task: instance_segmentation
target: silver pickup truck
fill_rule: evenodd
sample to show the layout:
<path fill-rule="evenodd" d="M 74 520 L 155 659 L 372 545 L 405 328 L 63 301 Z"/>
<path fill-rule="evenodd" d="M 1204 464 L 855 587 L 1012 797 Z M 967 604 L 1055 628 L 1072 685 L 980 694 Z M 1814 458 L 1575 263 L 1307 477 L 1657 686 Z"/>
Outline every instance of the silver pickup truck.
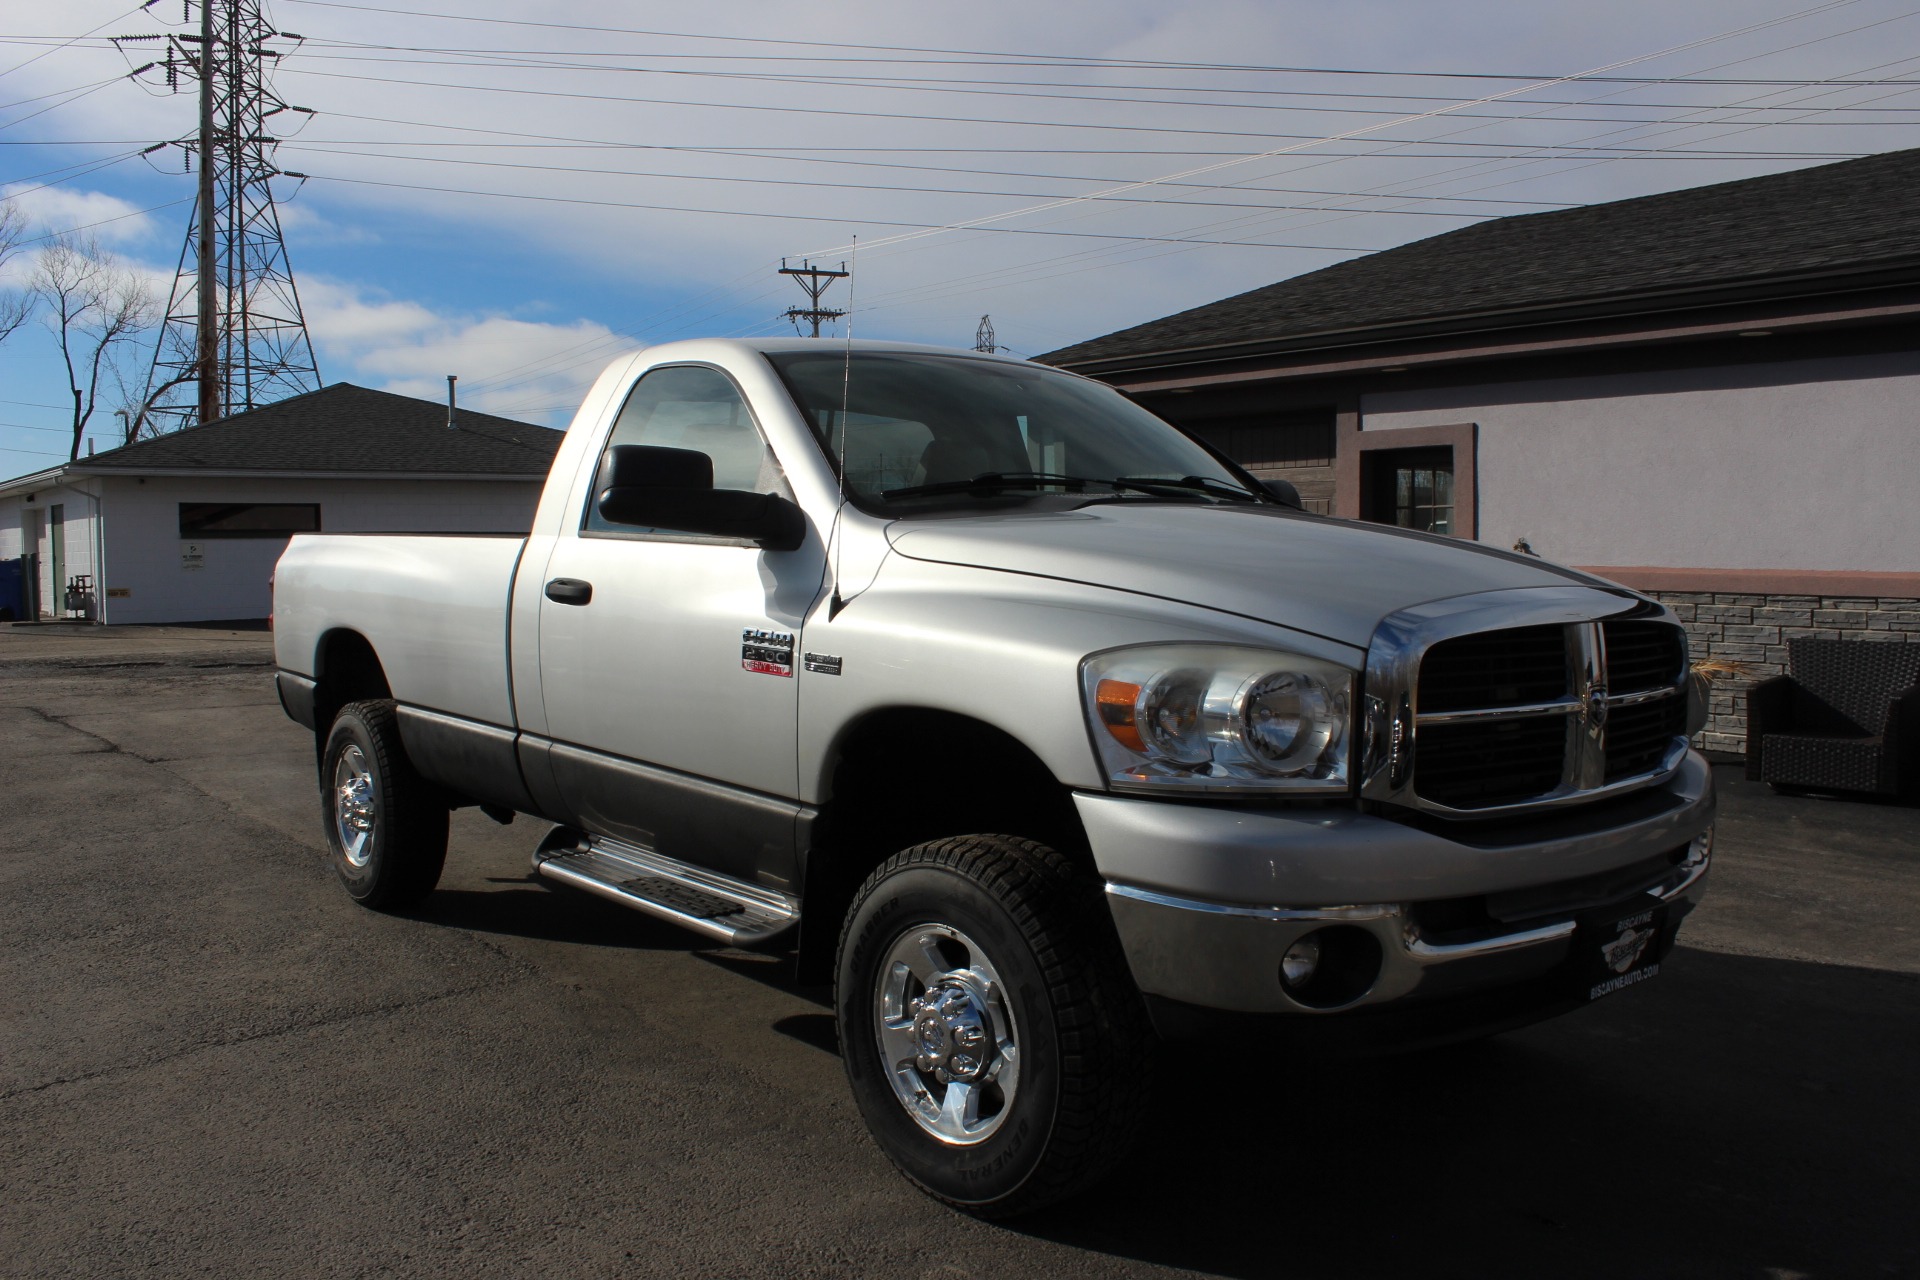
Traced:
<path fill-rule="evenodd" d="M 314 732 L 326 835 L 345 889 L 370 908 L 413 904 L 437 884 L 454 806 L 550 822 L 535 869 L 734 946 L 793 950 L 801 982 L 832 981 L 844 1066 L 869 1129 L 900 1171 L 933 1196 L 977 1214 L 1016 1214 L 1068 1195 L 1118 1163 L 1144 1106 L 1157 1038 L 1228 1036 L 1241 1054 L 1418 1043 L 1482 1034 L 1575 1007 L 1656 976 L 1709 866 L 1714 801 L 1707 764 L 1686 746 L 1700 714 L 1681 628 L 1658 602 L 1578 572 L 1469 543 L 1303 513 L 1287 485 L 1267 485 L 1103 384 L 1018 360 L 897 344 L 718 340 L 663 345 L 616 361 L 598 380 L 564 438 L 528 537 L 297 535 L 278 564 L 274 604 L 278 688 L 288 714 Z"/>

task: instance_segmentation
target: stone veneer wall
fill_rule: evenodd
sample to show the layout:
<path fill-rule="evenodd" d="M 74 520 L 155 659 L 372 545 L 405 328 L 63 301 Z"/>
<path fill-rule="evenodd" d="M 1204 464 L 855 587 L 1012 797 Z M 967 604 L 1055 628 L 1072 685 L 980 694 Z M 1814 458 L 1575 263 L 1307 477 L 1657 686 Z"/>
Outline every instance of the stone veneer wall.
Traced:
<path fill-rule="evenodd" d="M 1746 691 L 1755 681 L 1786 672 L 1788 638 L 1809 636 L 1887 642 L 1920 642 L 1920 599 L 1652 591 L 1646 593 L 1668 605 L 1688 629 L 1692 661 L 1715 659 L 1746 664 L 1754 673 L 1748 678 L 1721 678 L 1713 681 L 1708 724 L 1694 742 L 1702 750 L 1743 753 L 1746 746 Z"/>

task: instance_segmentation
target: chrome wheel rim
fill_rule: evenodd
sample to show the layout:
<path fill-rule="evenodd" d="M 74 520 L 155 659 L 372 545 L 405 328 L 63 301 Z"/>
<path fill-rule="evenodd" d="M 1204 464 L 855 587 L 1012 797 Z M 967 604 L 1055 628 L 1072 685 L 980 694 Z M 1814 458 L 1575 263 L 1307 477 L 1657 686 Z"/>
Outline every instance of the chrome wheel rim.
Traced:
<path fill-rule="evenodd" d="M 947 1145 L 972 1145 L 993 1136 L 1010 1113 L 1020 1082 L 1018 1031 L 1006 989 L 987 954 L 962 932 L 944 924 L 921 924 L 901 932 L 889 946 L 876 978 L 876 1039 L 882 1063 L 899 1103 L 923 1130 Z"/>
<path fill-rule="evenodd" d="M 333 783 L 333 814 L 336 833 L 341 850 L 349 864 L 357 868 L 366 866 L 372 855 L 375 816 L 373 779 L 364 754 L 358 745 L 348 745 L 336 762 Z"/>

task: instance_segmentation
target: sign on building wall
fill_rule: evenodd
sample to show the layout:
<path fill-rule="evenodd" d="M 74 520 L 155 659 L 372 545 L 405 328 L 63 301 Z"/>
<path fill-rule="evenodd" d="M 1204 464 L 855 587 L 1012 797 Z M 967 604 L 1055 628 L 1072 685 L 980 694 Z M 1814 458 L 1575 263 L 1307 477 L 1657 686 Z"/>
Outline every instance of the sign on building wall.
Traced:
<path fill-rule="evenodd" d="M 203 544 L 195 542 L 181 542 L 181 566 L 183 570 L 192 571 L 202 570 L 205 566 Z"/>

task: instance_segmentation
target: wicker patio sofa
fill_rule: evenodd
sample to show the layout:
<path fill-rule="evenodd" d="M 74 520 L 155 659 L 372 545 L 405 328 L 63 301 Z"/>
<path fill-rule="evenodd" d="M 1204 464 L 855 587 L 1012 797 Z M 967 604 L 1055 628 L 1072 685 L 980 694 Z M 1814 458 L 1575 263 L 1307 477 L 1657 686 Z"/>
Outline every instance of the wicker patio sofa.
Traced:
<path fill-rule="evenodd" d="M 1783 788 L 1808 788 L 1909 796 L 1920 795 L 1920 644 L 1804 638 L 1788 640 L 1788 673 L 1758 683 L 1748 691 L 1746 776 Z"/>

